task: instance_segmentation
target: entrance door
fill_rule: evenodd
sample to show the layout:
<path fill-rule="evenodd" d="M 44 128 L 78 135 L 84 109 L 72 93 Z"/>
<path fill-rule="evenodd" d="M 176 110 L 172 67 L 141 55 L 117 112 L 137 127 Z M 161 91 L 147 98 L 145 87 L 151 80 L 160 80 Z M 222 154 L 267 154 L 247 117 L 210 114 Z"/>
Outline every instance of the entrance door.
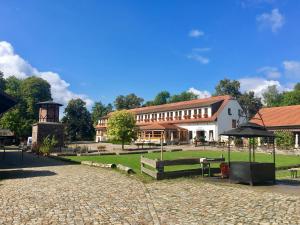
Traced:
<path fill-rule="evenodd" d="M 202 141 L 203 140 L 204 142 L 205 138 L 205 131 L 196 131 L 196 134 L 197 140 L 201 140 Z"/>

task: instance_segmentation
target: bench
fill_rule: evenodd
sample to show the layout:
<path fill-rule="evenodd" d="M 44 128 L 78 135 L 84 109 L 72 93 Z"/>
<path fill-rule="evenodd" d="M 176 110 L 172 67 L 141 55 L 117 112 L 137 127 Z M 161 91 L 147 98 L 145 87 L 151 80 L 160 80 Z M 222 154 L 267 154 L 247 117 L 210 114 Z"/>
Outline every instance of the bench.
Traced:
<path fill-rule="evenodd" d="M 297 178 L 297 172 L 300 171 L 300 168 L 291 168 L 287 170 L 290 171 L 291 175 L 291 178 Z"/>

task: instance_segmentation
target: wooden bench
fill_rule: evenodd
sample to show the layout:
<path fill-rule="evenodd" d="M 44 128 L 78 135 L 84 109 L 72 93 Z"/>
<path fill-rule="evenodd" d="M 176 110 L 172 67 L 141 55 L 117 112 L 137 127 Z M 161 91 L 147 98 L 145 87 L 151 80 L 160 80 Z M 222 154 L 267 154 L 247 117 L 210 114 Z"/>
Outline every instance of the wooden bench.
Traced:
<path fill-rule="evenodd" d="M 297 174 L 299 170 L 300 172 L 300 168 L 291 168 L 287 170 L 290 171 L 291 175 L 291 178 L 297 178 Z"/>

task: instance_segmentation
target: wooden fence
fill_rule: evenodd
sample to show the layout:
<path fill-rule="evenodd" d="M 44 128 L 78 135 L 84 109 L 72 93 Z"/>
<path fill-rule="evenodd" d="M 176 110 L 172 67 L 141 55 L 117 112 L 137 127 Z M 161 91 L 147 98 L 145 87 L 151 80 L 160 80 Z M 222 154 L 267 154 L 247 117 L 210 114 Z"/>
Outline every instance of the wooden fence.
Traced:
<path fill-rule="evenodd" d="M 210 168 L 210 164 L 213 163 L 220 163 L 225 162 L 225 158 L 214 158 L 206 159 L 202 163 L 200 158 L 189 158 L 183 159 L 167 160 L 163 160 L 151 159 L 141 156 L 141 173 L 145 173 L 158 180 L 169 178 L 172 178 L 185 176 L 200 175 L 208 174 L 209 176 L 214 173 L 219 173 L 221 169 L 217 168 Z M 165 166 L 188 165 L 197 165 L 195 164 L 199 164 L 200 167 L 195 169 L 191 169 L 171 171 L 165 171 Z"/>

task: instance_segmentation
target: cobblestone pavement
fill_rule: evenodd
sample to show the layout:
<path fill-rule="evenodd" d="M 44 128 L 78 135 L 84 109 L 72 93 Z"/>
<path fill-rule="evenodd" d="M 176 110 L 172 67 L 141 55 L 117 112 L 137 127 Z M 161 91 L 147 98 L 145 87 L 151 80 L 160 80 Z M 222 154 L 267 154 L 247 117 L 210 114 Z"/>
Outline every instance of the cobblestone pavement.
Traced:
<path fill-rule="evenodd" d="M 216 184 L 203 182 L 198 179 L 181 179 L 148 183 L 144 184 L 137 180 L 115 171 L 79 165 L 71 165 L 56 163 L 49 163 L 44 166 L 39 165 L 32 167 L 27 166 L 23 169 L 10 169 L 0 170 L 1 176 L 8 179 L 0 180 L 0 224 L 140 224 L 266 224 L 300 224 L 300 196 L 289 195 L 258 190 L 247 186 Z"/>

